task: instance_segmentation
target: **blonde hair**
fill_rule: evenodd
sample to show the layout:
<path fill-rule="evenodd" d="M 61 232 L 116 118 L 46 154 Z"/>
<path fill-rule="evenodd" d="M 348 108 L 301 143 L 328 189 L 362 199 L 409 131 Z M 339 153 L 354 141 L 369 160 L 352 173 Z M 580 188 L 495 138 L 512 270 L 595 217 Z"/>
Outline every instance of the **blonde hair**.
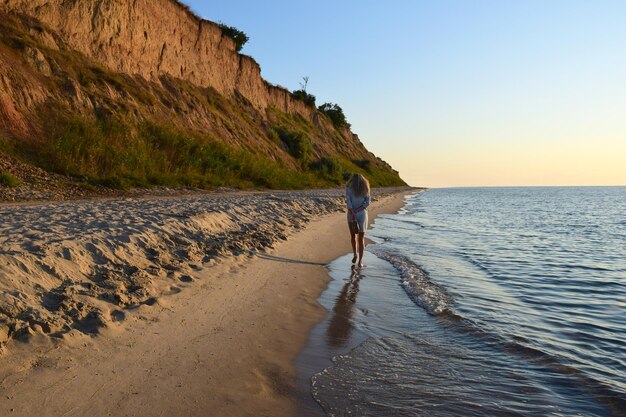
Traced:
<path fill-rule="evenodd" d="M 355 196 L 365 196 L 370 194 L 370 186 L 369 182 L 363 175 L 356 173 L 350 179 L 347 183 L 346 186 L 351 188 L 353 191 Z"/>

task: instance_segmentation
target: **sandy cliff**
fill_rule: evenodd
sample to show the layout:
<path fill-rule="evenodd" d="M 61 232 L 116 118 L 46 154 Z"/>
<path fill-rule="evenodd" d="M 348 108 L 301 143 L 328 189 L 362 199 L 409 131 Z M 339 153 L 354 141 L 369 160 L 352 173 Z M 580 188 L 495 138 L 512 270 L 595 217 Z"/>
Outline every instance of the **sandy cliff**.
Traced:
<path fill-rule="evenodd" d="M 286 112 L 295 111 L 311 118 L 313 112 L 300 101 L 292 99 L 287 90 L 273 86 L 262 79 L 259 65 L 250 57 L 237 53 L 232 39 L 222 34 L 222 30 L 215 23 L 197 18 L 183 6 L 172 0 L 84 0 L 78 1 L 50 0 L 4 0 L 2 6 L 6 10 L 22 12 L 35 17 L 60 34 L 71 47 L 96 59 L 114 71 L 130 74 L 137 74 L 149 80 L 158 81 L 160 75 L 168 75 L 187 80 L 199 86 L 215 88 L 220 94 L 231 95 L 237 90 L 259 110 L 272 106 Z"/>
<path fill-rule="evenodd" d="M 293 97 L 289 91 L 272 85 L 262 79 L 259 65 L 251 58 L 237 53 L 234 41 L 215 24 L 198 18 L 183 5 L 173 0 L 0 0 L 0 158 L 10 156 L 50 171 L 88 180 L 91 184 L 170 185 L 208 188 L 221 185 L 277 188 L 322 187 L 340 184 L 348 172 L 361 172 L 369 176 L 375 186 L 404 185 L 394 169 L 366 149 L 357 136 L 346 126 L 335 126 L 329 117 Z M 21 172 L 8 170 L 24 183 L 29 182 Z"/>

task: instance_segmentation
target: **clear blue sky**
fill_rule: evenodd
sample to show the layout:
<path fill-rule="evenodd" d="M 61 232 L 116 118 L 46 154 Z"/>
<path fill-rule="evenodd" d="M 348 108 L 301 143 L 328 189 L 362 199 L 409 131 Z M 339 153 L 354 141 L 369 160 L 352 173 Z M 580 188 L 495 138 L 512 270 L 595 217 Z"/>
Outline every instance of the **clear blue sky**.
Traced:
<path fill-rule="evenodd" d="M 310 77 L 308 91 L 316 95 L 318 104 L 328 101 L 341 104 L 355 131 L 369 149 L 393 165 L 410 184 L 431 186 L 502 185 L 626 185 L 626 1 L 528 0 L 440 0 L 432 1 L 404 0 L 388 1 L 359 0 L 303 2 L 282 0 L 265 2 L 247 0 L 211 2 L 192 0 L 186 1 L 199 16 L 232 25 L 246 32 L 251 39 L 241 52 L 253 56 L 261 66 L 264 79 L 294 90 L 305 75 Z"/>

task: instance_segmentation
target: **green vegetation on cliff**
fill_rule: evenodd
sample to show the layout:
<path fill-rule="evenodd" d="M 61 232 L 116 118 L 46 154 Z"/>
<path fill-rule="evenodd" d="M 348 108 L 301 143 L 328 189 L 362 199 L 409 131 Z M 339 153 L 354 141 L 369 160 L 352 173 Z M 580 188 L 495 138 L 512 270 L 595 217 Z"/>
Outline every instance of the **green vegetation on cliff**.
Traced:
<path fill-rule="evenodd" d="M 333 119 L 332 112 L 341 108 L 329 107 L 310 119 L 298 113 L 286 113 L 274 108 L 261 112 L 240 95 L 225 97 L 211 88 L 199 87 L 185 80 L 163 75 L 156 81 L 112 71 L 82 54 L 67 47 L 59 37 L 31 18 L 18 15 L 1 15 L 0 20 L 0 69 L 11 82 L 13 98 L 24 98 L 32 91 L 45 93 L 22 105 L 18 113 L 0 112 L 0 116 L 13 113 L 24 124 L 0 119 L 0 151 L 47 170 L 116 188 L 166 186 L 264 188 L 280 189 L 327 187 L 340 185 L 351 172 L 359 172 L 369 177 L 373 186 L 405 185 L 397 173 L 387 164 L 371 155 L 356 138 Z M 50 46 L 50 39 L 55 39 L 56 45 Z"/>
<path fill-rule="evenodd" d="M 0 172 L 0 186 L 9 187 L 14 188 L 12 187 L 16 187 L 20 185 L 20 181 L 12 175 L 9 173 L 4 172 Z"/>
<path fill-rule="evenodd" d="M 342 108 L 338 104 L 330 103 L 324 103 L 318 107 L 318 110 L 330 118 L 334 126 L 339 129 L 348 126 L 350 126 L 347 120 Z"/>
<path fill-rule="evenodd" d="M 246 33 L 232 26 L 227 25 L 223 23 L 219 22 L 218 25 L 222 31 L 223 34 L 232 38 L 235 42 L 236 51 L 240 52 L 245 44 L 250 40 Z"/>
<path fill-rule="evenodd" d="M 86 119 L 77 115 L 67 116 L 56 116 L 50 123 L 51 140 L 44 141 L 31 148 L 28 154 L 22 154 L 48 170 L 75 177 L 84 177 L 88 180 L 115 188 L 125 188 L 133 186 L 147 187 L 155 185 L 207 188 L 222 186 L 277 188 L 293 188 L 316 187 L 324 184 L 317 177 L 306 172 L 295 172 L 276 162 L 272 162 L 249 151 L 235 148 L 212 138 L 184 131 L 175 127 L 146 121 L 136 126 L 128 125 L 115 119 L 103 120 Z"/>

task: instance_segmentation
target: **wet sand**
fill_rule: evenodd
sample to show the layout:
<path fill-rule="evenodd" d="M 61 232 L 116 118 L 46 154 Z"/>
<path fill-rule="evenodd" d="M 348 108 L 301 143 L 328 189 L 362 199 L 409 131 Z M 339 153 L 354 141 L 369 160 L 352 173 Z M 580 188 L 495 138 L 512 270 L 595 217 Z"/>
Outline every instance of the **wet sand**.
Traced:
<path fill-rule="evenodd" d="M 205 216 L 207 201 L 157 200 L 157 208 L 163 217 L 147 218 L 138 230 L 127 230 L 138 225 L 137 218 L 129 218 L 124 209 L 139 203 L 131 201 L 116 206 L 109 202 L 84 204 L 103 204 L 88 227 L 66 230 L 60 244 L 37 228 L 38 221 L 48 225 L 58 206 L 41 206 L 37 211 L 24 213 L 22 226 L 15 218 L 5 221 L 1 257 L 2 310 L 4 327 L 22 325 L 11 330 L 0 357 L 0 414 L 20 416 L 144 416 L 175 415 L 198 416 L 288 416 L 296 414 L 298 393 L 293 361 L 306 342 L 310 328 L 324 316 L 325 310 L 315 301 L 329 280 L 325 264 L 350 250 L 340 194 L 309 194 L 263 194 L 243 203 L 240 197 Z M 402 205 L 407 189 L 390 191 L 376 200 L 369 213 L 372 221 L 381 212 L 396 212 Z M 63 225 L 84 224 L 86 208 L 66 203 Z M 36 239 L 29 234 L 38 230 L 41 234 L 30 252 L 21 246 Z M 133 214 L 146 217 L 146 207 L 140 204 Z M 149 274 L 142 273 L 150 267 L 159 267 Z M 210 242 L 212 246 L 198 245 L 198 241 Z"/>

